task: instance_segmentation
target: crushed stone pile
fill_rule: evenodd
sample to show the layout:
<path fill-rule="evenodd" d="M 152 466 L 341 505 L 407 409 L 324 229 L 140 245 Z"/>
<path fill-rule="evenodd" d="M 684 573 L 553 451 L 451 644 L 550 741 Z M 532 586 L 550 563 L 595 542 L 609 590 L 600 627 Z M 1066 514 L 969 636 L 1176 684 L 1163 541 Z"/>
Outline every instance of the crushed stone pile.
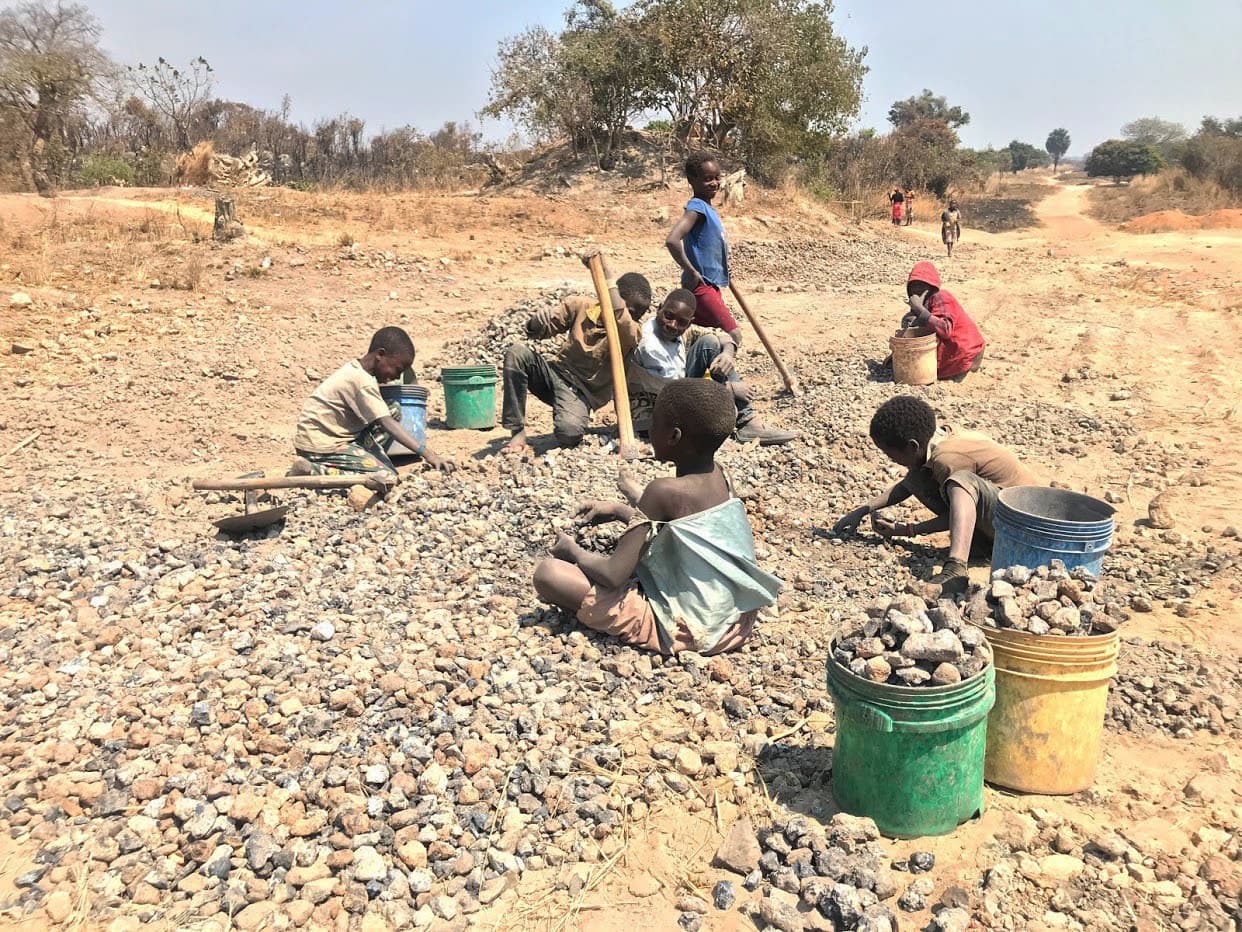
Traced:
<path fill-rule="evenodd" d="M 481 331 L 447 344 L 441 354 L 445 359 L 452 360 L 454 365 L 494 365 L 500 367 L 507 349 L 517 343 L 525 343 L 538 352 L 551 356 L 564 344 L 565 336 L 559 336 L 543 340 L 532 340 L 527 336 L 526 325 L 532 314 L 555 308 L 569 295 L 578 292 L 568 287 L 544 291 L 536 297 L 519 303 L 489 321 Z"/>
<path fill-rule="evenodd" d="M 714 865 L 743 876 L 742 885 L 745 890 L 769 889 L 769 896 L 749 905 L 752 918 L 762 927 L 820 930 L 848 929 L 866 932 L 892 932 L 900 926 L 894 907 L 907 911 L 923 910 L 934 887 L 930 876 L 917 877 L 899 896 L 904 875 L 926 875 L 936 864 L 931 852 L 917 852 L 906 860 L 892 860 L 872 819 L 836 813 L 824 829 L 801 814 L 778 820 L 756 831 L 748 820 L 739 821 L 728 831 L 713 860 Z"/>
<path fill-rule="evenodd" d="M 1126 638 L 1121 645 L 1118 661 L 1118 673 L 1110 691 L 1107 718 L 1110 727 L 1142 735 L 1160 732 L 1179 738 L 1191 738 L 1201 729 L 1220 736 L 1242 734 L 1242 712 L 1238 703 L 1242 692 L 1242 657 L 1224 655 L 1210 656 L 1175 641 L 1148 642 L 1137 638 Z"/>
<path fill-rule="evenodd" d="M 788 583 L 776 609 L 763 615 L 746 649 L 726 657 L 652 657 L 588 632 L 533 597 L 529 573 L 581 498 L 614 498 L 617 466 L 600 434 L 530 462 L 491 457 L 452 477 L 414 471 L 377 507 L 357 515 L 336 494 L 277 493 L 293 509 L 284 525 L 236 540 L 205 535 L 209 520 L 240 511 L 240 496 L 189 494 L 178 485 L 137 492 L 122 483 L 50 483 L 0 496 L 0 752 L 0 827 L 19 844 L 34 846 L 37 867 L 0 898 L 0 908 L 22 917 L 79 890 L 82 872 L 91 877 L 90 922 L 104 926 L 117 916 L 183 926 L 207 919 L 258 928 L 275 910 L 314 928 L 376 915 L 395 928 L 463 925 L 482 909 L 508 900 L 523 873 L 604 861 L 622 850 L 626 825 L 664 807 L 705 812 L 714 791 L 741 806 L 800 789 L 822 796 L 823 756 L 803 754 L 782 735 L 814 718 L 829 727 L 833 708 L 823 686 L 823 664 L 835 634 L 877 597 L 893 604 L 910 573 L 925 574 L 940 556 L 934 548 L 892 546 L 864 529 L 856 541 L 835 540 L 824 528 L 893 480 L 892 468 L 866 436 L 874 407 L 903 389 L 873 378 L 861 360 L 840 353 L 803 356 L 803 398 L 772 394 L 778 378 L 760 348 L 746 347 L 739 362 L 769 423 L 803 431 L 797 444 L 764 450 L 727 443 L 720 457 L 749 513 L 760 563 Z M 1147 440 L 1128 416 L 1096 415 L 1048 401 L 960 397 L 934 386 L 923 393 L 946 420 L 972 427 L 986 425 L 1029 461 L 1047 465 L 1069 455 L 1115 462 L 1119 488 L 1137 457 L 1143 468 L 1136 485 L 1185 466 L 1185 453 Z M 1137 535 L 1118 554 L 1155 596 L 1207 605 L 1236 560 L 1236 540 L 1219 538 L 1206 556 L 1197 540 Z M 1191 708 L 1160 704 L 1163 731 L 1200 726 L 1202 697 L 1238 695 L 1237 669 L 1212 659 L 1213 678 L 1162 657 L 1140 674 L 1189 693 Z M 479 362 L 496 362 L 548 293 L 467 338 Z M 90 414 L 103 402 L 88 387 L 66 386 L 59 403 Z M 1155 708 L 1122 698 L 1134 715 L 1112 727 L 1156 728 Z M 641 461 L 630 467 L 644 483 L 668 471 Z M 1179 547 L 1200 562 L 1162 564 Z"/>
<path fill-rule="evenodd" d="M 1016 566 L 994 571 L 990 585 L 977 591 L 966 610 L 971 622 L 993 628 L 1023 631 L 1034 635 L 1081 636 L 1110 634 L 1131 617 L 1124 598 L 1081 566 L 1068 571 L 1062 561 L 1054 559 L 1049 565 L 1035 568 Z"/>
<path fill-rule="evenodd" d="M 833 650 L 833 659 L 856 675 L 871 682 L 905 686 L 946 686 L 959 683 L 981 673 L 991 661 L 991 652 L 981 629 L 965 622 L 958 606 L 948 599 L 928 606 L 917 596 L 907 594 L 891 600 L 880 600 L 868 609 L 868 619 L 837 642 Z"/>
<path fill-rule="evenodd" d="M 778 284 L 780 290 L 804 291 L 813 289 L 854 291 L 877 285 L 893 285 L 895 278 L 901 284 L 904 274 L 917 262 L 927 258 L 926 253 L 915 244 L 885 237 L 865 236 L 847 232 L 828 239 L 740 240 L 730 245 L 730 267 L 739 280 Z"/>

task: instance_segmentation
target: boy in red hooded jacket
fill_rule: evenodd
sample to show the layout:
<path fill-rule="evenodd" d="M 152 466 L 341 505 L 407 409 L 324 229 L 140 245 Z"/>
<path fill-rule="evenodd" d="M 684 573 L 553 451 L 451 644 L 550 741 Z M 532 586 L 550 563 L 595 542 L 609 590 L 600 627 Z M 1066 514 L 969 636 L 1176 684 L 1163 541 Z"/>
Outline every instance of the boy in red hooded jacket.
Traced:
<path fill-rule="evenodd" d="M 911 310 L 903 319 L 903 327 L 924 327 L 932 329 L 938 337 L 937 356 L 937 379 L 961 379 L 969 372 L 978 370 L 982 364 L 985 341 L 977 326 L 954 297 L 948 292 L 941 289 L 941 280 L 933 263 L 924 261 L 916 264 L 910 273 L 907 284 L 908 303 Z"/>

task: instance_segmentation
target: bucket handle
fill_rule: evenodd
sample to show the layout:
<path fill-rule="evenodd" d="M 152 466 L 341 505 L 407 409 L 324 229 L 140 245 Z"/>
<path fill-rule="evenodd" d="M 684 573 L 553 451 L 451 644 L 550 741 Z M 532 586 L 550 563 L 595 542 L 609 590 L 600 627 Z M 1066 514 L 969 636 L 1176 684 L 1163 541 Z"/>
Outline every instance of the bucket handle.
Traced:
<path fill-rule="evenodd" d="M 479 376 L 472 376 L 465 379 L 455 379 L 451 380 L 451 384 L 460 386 L 462 385 L 474 387 L 476 386 L 493 385 L 497 381 L 495 377 Z"/>

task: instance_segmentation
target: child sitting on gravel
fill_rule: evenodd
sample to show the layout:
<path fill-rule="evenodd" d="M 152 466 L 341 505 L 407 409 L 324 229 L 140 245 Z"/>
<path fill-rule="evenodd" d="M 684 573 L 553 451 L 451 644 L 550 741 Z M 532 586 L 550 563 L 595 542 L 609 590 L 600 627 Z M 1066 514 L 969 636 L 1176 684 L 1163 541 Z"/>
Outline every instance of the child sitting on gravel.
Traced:
<path fill-rule="evenodd" d="M 413 342 L 403 328 L 385 327 L 376 332 L 365 355 L 344 365 L 320 384 L 305 404 L 296 427 L 294 444 L 298 457 L 288 475 L 378 474 L 395 480 L 397 472 L 386 452 L 394 440 L 420 456 L 429 466 L 448 472 L 455 468 L 455 463 L 436 454 L 425 442 L 419 442 L 400 425 L 400 409 L 396 402 L 386 403 L 379 390 L 379 383 L 393 381 L 413 364 L 415 353 Z"/>
<path fill-rule="evenodd" d="M 907 302 L 911 308 L 902 321 L 903 328 L 916 327 L 930 328 L 937 334 L 937 379 L 942 380 L 954 379 L 961 381 L 969 373 L 982 367 L 985 342 L 977 326 L 953 295 L 941 289 L 941 280 L 933 263 L 923 260 L 913 267 L 907 281 Z"/>
<path fill-rule="evenodd" d="M 522 454 L 528 449 L 526 433 L 526 405 L 528 391 L 553 408 L 553 433 L 560 446 L 575 447 L 582 439 L 590 420 L 591 412 L 606 405 L 613 397 L 609 347 L 600 305 L 596 299 L 583 296 L 568 296 L 557 309 L 536 313 L 527 321 L 527 335 L 532 339 L 544 339 L 568 332 L 566 343 L 551 361 L 525 344 L 515 344 L 506 351 L 503 364 L 503 400 L 502 423 L 513 434 L 503 453 Z M 639 339 L 638 322 L 651 306 L 651 288 L 645 276 L 628 272 L 619 278 L 610 293 L 623 355 L 633 350 Z M 582 256 L 584 264 L 589 264 L 591 255 Z M 610 278 L 605 262 L 604 276 Z"/>
<path fill-rule="evenodd" d="M 637 431 L 644 432 L 649 428 L 654 403 L 664 387 L 673 380 L 683 378 L 697 379 L 709 376 L 729 389 L 736 404 L 736 439 L 740 442 L 758 441 L 764 446 L 786 443 L 798 437 L 795 432 L 764 427 L 751 406 L 751 390 L 741 379 L 735 367 L 729 365 L 723 373 L 718 373 L 714 365 L 727 345 L 731 354 L 734 348 L 729 335 L 720 336 L 710 331 L 687 336 L 695 315 L 697 299 L 688 289 L 675 289 L 665 299 L 657 313 L 643 323 L 638 344 L 631 355 L 627 375 L 634 426 Z"/>
<path fill-rule="evenodd" d="M 617 636 L 633 646 L 669 654 L 688 649 L 711 654 L 737 649 L 749 636 L 759 609 L 774 604 L 782 582 L 757 567 L 752 534 L 745 510 L 713 457 L 733 429 L 736 410 L 730 390 L 710 379 L 683 379 L 672 382 L 660 392 L 653 416 L 651 440 L 657 459 L 675 464 L 676 477 L 656 479 L 643 490 L 637 509 L 621 503 L 587 502 L 580 510 L 589 522 L 617 520 L 630 523 L 610 556 L 587 551 L 561 532 L 550 554 L 534 571 L 536 593 L 545 601 L 571 611 L 585 627 Z"/>
<path fill-rule="evenodd" d="M 1034 475 L 1009 451 L 982 434 L 938 427 L 934 411 L 924 400 L 913 396 L 897 396 L 880 405 L 870 424 L 870 438 L 887 457 L 908 470 L 905 477 L 885 493 L 842 517 L 832 530 L 838 535 L 851 532 L 870 513 L 874 530 L 882 536 L 914 537 L 948 530 L 951 537 L 947 561 L 930 582 L 940 586 L 944 595 L 964 591 L 968 584 L 967 561 L 974 541 L 990 549 L 993 536 L 993 517 L 999 489 L 1038 484 Z M 917 524 L 896 524 L 875 514 L 913 496 L 937 516 Z"/>

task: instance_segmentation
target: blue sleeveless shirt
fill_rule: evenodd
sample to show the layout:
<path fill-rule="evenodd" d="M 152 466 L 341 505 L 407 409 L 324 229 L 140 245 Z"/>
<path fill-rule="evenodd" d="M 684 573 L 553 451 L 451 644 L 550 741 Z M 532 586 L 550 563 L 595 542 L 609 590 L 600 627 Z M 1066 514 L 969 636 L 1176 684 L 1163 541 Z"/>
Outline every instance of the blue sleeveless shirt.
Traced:
<path fill-rule="evenodd" d="M 728 248 L 723 225 L 717 212 L 708 202 L 696 197 L 687 202 L 686 209 L 701 214 L 703 218 L 684 239 L 684 247 L 691 264 L 707 283 L 722 289 L 729 285 Z M 683 272 L 682 287 L 690 287 L 687 274 Z"/>

